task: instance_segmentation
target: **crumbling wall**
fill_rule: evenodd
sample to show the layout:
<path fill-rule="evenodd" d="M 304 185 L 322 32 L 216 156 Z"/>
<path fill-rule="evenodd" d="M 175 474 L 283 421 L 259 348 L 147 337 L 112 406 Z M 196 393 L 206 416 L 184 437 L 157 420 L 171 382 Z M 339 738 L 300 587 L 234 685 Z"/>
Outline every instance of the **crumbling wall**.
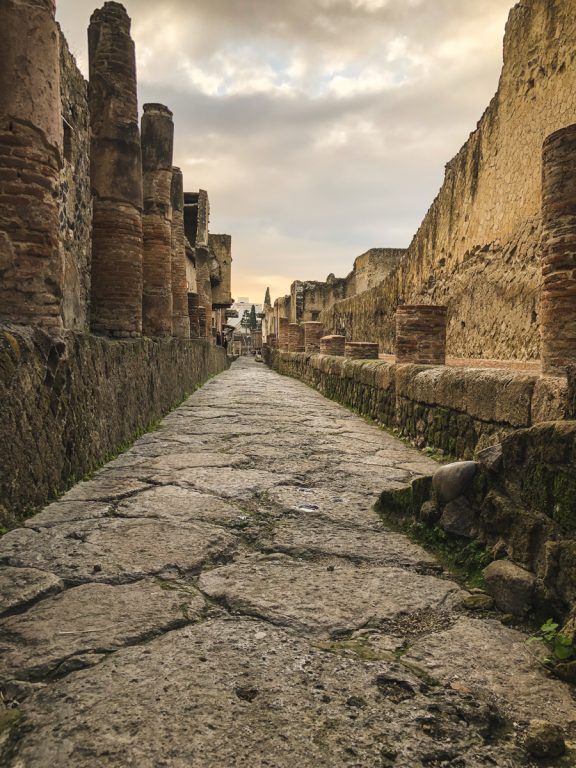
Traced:
<path fill-rule="evenodd" d="M 543 140 L 551 133 L 576 121 L 576 60 L 573 42 L 576 35 L 576 17 L 573 0 L 523 0 L 511 10 L 504 43 L 504 63 L 498 90 L 474 132 L 454 159 L 447 165 L 444 183 L 399 267 L 377 287 L 334 305 L 321 317 L 329 331 L 345 328 L 348 338 L 378 341 L 383 351 L 392 351 L 394 334 L 393 314 L 398 303 L 448 304 L 448 351 L 452 356 L 530 359 L 539 358 L 540 342 L 539 316 L 541 209 L 541 161 Z"/>
<path fill-rule="evenodd" d="M 353 270 L 346 280 L 349 284 L 347 296 L 356 295 L 365 291 L 379 284 L 392 270 L 396 268 L 407 252 L 406 249 L 373 248 L 356 258 Z"/>
<path fill-rule="evenodd" d="M 91 255 L 92 199 L 90 188 L 90 121 L 88 105 L 87 83 L 81 73 L 62 33 L 60 39 L 60 77 L 63 129 L 63 160 L 60 178 L 60 237 L 64 253 L 63 314 L 64 327 L 71 329 L 87 329 L 89 325 Z"/>

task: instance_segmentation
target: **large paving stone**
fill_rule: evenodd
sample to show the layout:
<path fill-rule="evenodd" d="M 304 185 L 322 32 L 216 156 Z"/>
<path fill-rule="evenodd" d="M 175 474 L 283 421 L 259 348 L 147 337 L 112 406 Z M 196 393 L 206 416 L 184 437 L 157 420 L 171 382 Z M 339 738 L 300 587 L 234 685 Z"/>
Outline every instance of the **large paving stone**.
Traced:
<path fill-rule="evenodd" d="M 373 529 L 360 528 L 337 524 L 314 516 L 308 512 L 302 519 L 289 518 L 281 520 L 276 527 L 270 547 L 276 550 L 299 556 L 309 557 L 314 555 L 346 558 L 359 563 L 363 561 L 380 564 L 391 564 L 401 566 L 436 566 L 440 569 L 436 559 L 419 546 L 409 541 L 406 536 L 386 530 L 375 521 Z"/>
<path fill-rule="evenodd" d="M 116 478 L 112 477 L 108 479 L 104 478 L 99 478 L 79 483 L 76 485 L 62 497 L 61 501 L 65 502 L 74 501 L 105 501 L 114 500 L 132 495 L 149 487 L 149 485 L 134 476 Z"/>
<path fill-rule="evenodd" d="M 511 718 L 525 722 L 535 718 L 549 719 L 569 728 L 576 734 L 576 708 L 571 687 L 552 677 L 539 663 L 545 655 L 538 644 L 528 643 L 526 635 L 492 620 L 462 617 L 450 629 L 418 640 L 404 657 L 406 661 L 419 664 L 445 683 L 455 683 L 477 695 L 495 699 L 501 710 Z"/>
<path fill-rule="evenodd" d="M 42 679 L 48 675 L 64 673 L 100 660 L 102 654 L 113 651 L 123 646 L 141 642 L 161 633 L 180 627 L 200 617 L 205 602 L 198 592 L 188 587 L 179 586 L 177 582 L 163 583 L 156 579 L 147 579 L 132 584 L 116 586 L 104 584 L 87 584 L 65 591 L 34 606 L 25 614 L 10 617 L 0 622 L 0 679 L 5 681 L 14 679 L 29 680 Z"/>
<path fill-rule="evenodd" d="M 213 524 L 234 527 L 242 526 L 247 520 L 247 514 L 236 506 L 225 500 L 187 488 L 168 486 L 156 487 L 133 498 L 123 501 L 116 507 L 116 514 L 122 517 L 145 518 L 153 518 L 170 521 L 176 523 L 188 523 L 198 521 L 208 522 Z"/>
<path fill-rule="evenodd" d="M 245 768 L 256 766 L 275 768 L 313 768 L 440 765 L 457 758 L 469 768 L 484 768 L 488 765 L 514 768 L 516 750 L 512 744 L 487 744 L 495 718 L 494 709 L 449 690 L 432 690 L 404 667 L 394 663 L 357 661 L 319 650 L 277 628 L 246 620 L 212 621 L 178 630 L 142 646 L 120 650 L 91 669 L 80 671 L 31 696 L 17 726 L 12 730 L 12 752 L 3 764 L 7 768 L 61 766 L 68 768 L 118 768 L 125 765 L 141 768 Z"/>
<path fill-rule="evenodd" d="M 346 563 L 331 565 L 298 561 L 283 555 L 253 557 L 205 572 L 199 578 L 199 588 L 210 597 L 223 603 L 233 612 L 256 616 L 305 634 L 326 636 L 354 630 L 367 625 L 379 626 L 403 614 L 426 609 L 439 609 L 449 607 L 459 600 L 460 589 L 456 583 L 430 576 L 422 576 L 394 567 L 355 567 Z"/>
<path fill-rule="evenodd" d="M 285 485 L 272 489 L 269 493 L 269 499 L 286 511 L 299 513 L 304 515 L 311 513 L 328 519 L 361 527 L 368 527 L 373 528 L 380 520 L 373 508 L 374 504 L 373 500 L 365 494 L 353 494 L 345 491 L 340 492 L 326 488 L 307 487 L 292 485 Z"/>
<path fill-rule="evenodd" d="M 248 499 L 256 493 L 265 491 L 289 480 L 289 476 L 263 470 L 232 468 L 199 468 L 192 471 L 183 470 L 171 480 L 175 484 L 193 487 L 200 491 L 209 492 L 224 498 L 237 499 L 243 500 Z M 158 481 L 162 481 L 162 477 L 157 477 Z"/>
<path fill-rule="evenodd" d="M 111 515 L 113 507 L 113 502 L 99 501 L 57 501 L 44 508 L 41 512 L 29 519 L 24 523 L 25 527 L 36 528 L 46 528 L 65 523 L 71 523 L 84 521 L 101 519 Z"/>
<path fill-rule="evenodd" d="M 23 607 L 41 598 L 59 591 L 64 587 L 63 582 L 53 574 L 40 570 L 28 568 L 22 568 L 2 567 L 0 571 L 0 615 Z"/>
<path fill-rule="evenodd" d="M 91 582 L 125 583 L 150 575 L 169 573 L 184 574 L 197 573 L 204 564 L 226 560 L 236 549 L 236 539 L 221 528 L 200 522 L 183 525 L 166 521 L 146 519 L 123 520 L 119 519 L 58 525 L 47 530 L 16 529 L 0 539 L 0 563 L 17 567 L 34 567 L 49 571 L 72 584 Z"/>

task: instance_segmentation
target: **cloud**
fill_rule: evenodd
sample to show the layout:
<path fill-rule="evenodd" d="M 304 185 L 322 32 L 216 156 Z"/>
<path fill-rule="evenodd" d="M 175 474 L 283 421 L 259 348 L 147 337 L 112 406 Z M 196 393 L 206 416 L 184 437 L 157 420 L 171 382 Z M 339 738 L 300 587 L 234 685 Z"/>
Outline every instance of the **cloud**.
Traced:
<path fill-rule="evenodd" d="M 162 101 L 174 109 L 176 125 L 175 162 L 183 168 L 187 189 L 208 188 L 212 207 L 211 230 L 233 234 L 235 292 L 257 300 L 269 281 L 275 295 L 286 293 L 292 279 L 324 279 L 328 273 L 347 274 L 356 256 L 371 246 L 407 246 L 439 187 L 445 165 L 466 139 L 494 92 L 501 65 L 501 38 L 512 0 L 484 0 L 481 4 L 452 0 L 246 0 L 127 0 L 138 54 L 140 101 Z M 93 0 L 58 0 L 58 17 L 82 67 L 86 70 L 86 32 Z"/>

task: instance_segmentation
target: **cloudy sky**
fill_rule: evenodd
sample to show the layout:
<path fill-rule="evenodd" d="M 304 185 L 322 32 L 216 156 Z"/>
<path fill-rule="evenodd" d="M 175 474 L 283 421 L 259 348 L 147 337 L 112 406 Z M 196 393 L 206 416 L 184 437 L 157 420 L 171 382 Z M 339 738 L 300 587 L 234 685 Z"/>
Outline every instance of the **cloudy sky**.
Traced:
<path fill-rule="evenodd" d="M 126 0 L 137 48 L 140 102 L 163 102 L 174 111 L 176 126 L 175 163 L 184 169 L 186 190 L 208 189 L 212 204 L 211 231 L 233 235 L 234 295 L 261 301 L 268 284 L 274 297 L 286 293 L 293 279 L 324 279 L 330 271 L 341 277 L 348 273 L 356 256 L 371 247 L 406 247 L 441 184 L 445 163 L 455 154 L 477 122 L 496 89 L 501 66 L 504 25 L 513 0 L 161 0 Z M 86 29 L 96 0 L 58 0 L 58 18 L 83 71 L 87 72 Z"/>

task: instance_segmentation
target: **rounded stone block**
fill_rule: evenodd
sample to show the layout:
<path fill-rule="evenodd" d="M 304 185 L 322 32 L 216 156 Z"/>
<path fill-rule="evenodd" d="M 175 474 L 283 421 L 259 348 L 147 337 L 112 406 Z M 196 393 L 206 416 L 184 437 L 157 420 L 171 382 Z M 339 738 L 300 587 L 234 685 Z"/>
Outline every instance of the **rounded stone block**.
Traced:
<path fill-rule="evenodd" d="M 377 343 L 363 342 L 345 342 L 345 357 L 352 359 L 378 359 L 379 351 L 379 346 Z"/>
<path fill-rule="evenodd" d="M 304 329 L 299 323 L 290 323 L 288 326 L 288 351 L 293 352 L 303 352 L 305 348 L 304 345 Z"/>
<path fill-rule="evenodd" d="M 320 341 L 320 352 L 323 354 L 335 356 L 345 356 L 345 337 L 340 335 L 323 336 Z"/>
<path fill-rule="evenodd" d="M 320 342 L 324 335 L 324 324 L 316 321 L 307 321 L 302 324 L 304 329 L 305 339 L 305 353 L 320 353 Z"/>
<path fill-rule="evenodd" d="M 568 366 L 576 364 L 576 123 L 550 135 L 544 143 L 543 158 L 542 215 L 543 219 L 542 258 L 543 284 L 541 306 L 542 360 L 543 373 L 551 375 L 565 373 Z"/>
<path fill-rule="evenodd" d="M 396 362 L 429 365 L 444 365 L 446 358 L 446 327 L 447 307 L 434 305 L 402 305 L 397 308 L 396 315 Z"/>
<path fill-rule="evenodd" d="M 0 319 L 10 322 L 38 325 L 56 330 L 62 327 L 62 311 L 64 264 L 59 242 L 59 210 L 58 203 L 62 142 L 59 55 L 59 34 L 54 17 L 54 4 L 49 0 L 32 0 L 26 3 L 15 0 L 1 0 L 0 5 L 0 28 L 3 34 L 0 49 Z"/>

